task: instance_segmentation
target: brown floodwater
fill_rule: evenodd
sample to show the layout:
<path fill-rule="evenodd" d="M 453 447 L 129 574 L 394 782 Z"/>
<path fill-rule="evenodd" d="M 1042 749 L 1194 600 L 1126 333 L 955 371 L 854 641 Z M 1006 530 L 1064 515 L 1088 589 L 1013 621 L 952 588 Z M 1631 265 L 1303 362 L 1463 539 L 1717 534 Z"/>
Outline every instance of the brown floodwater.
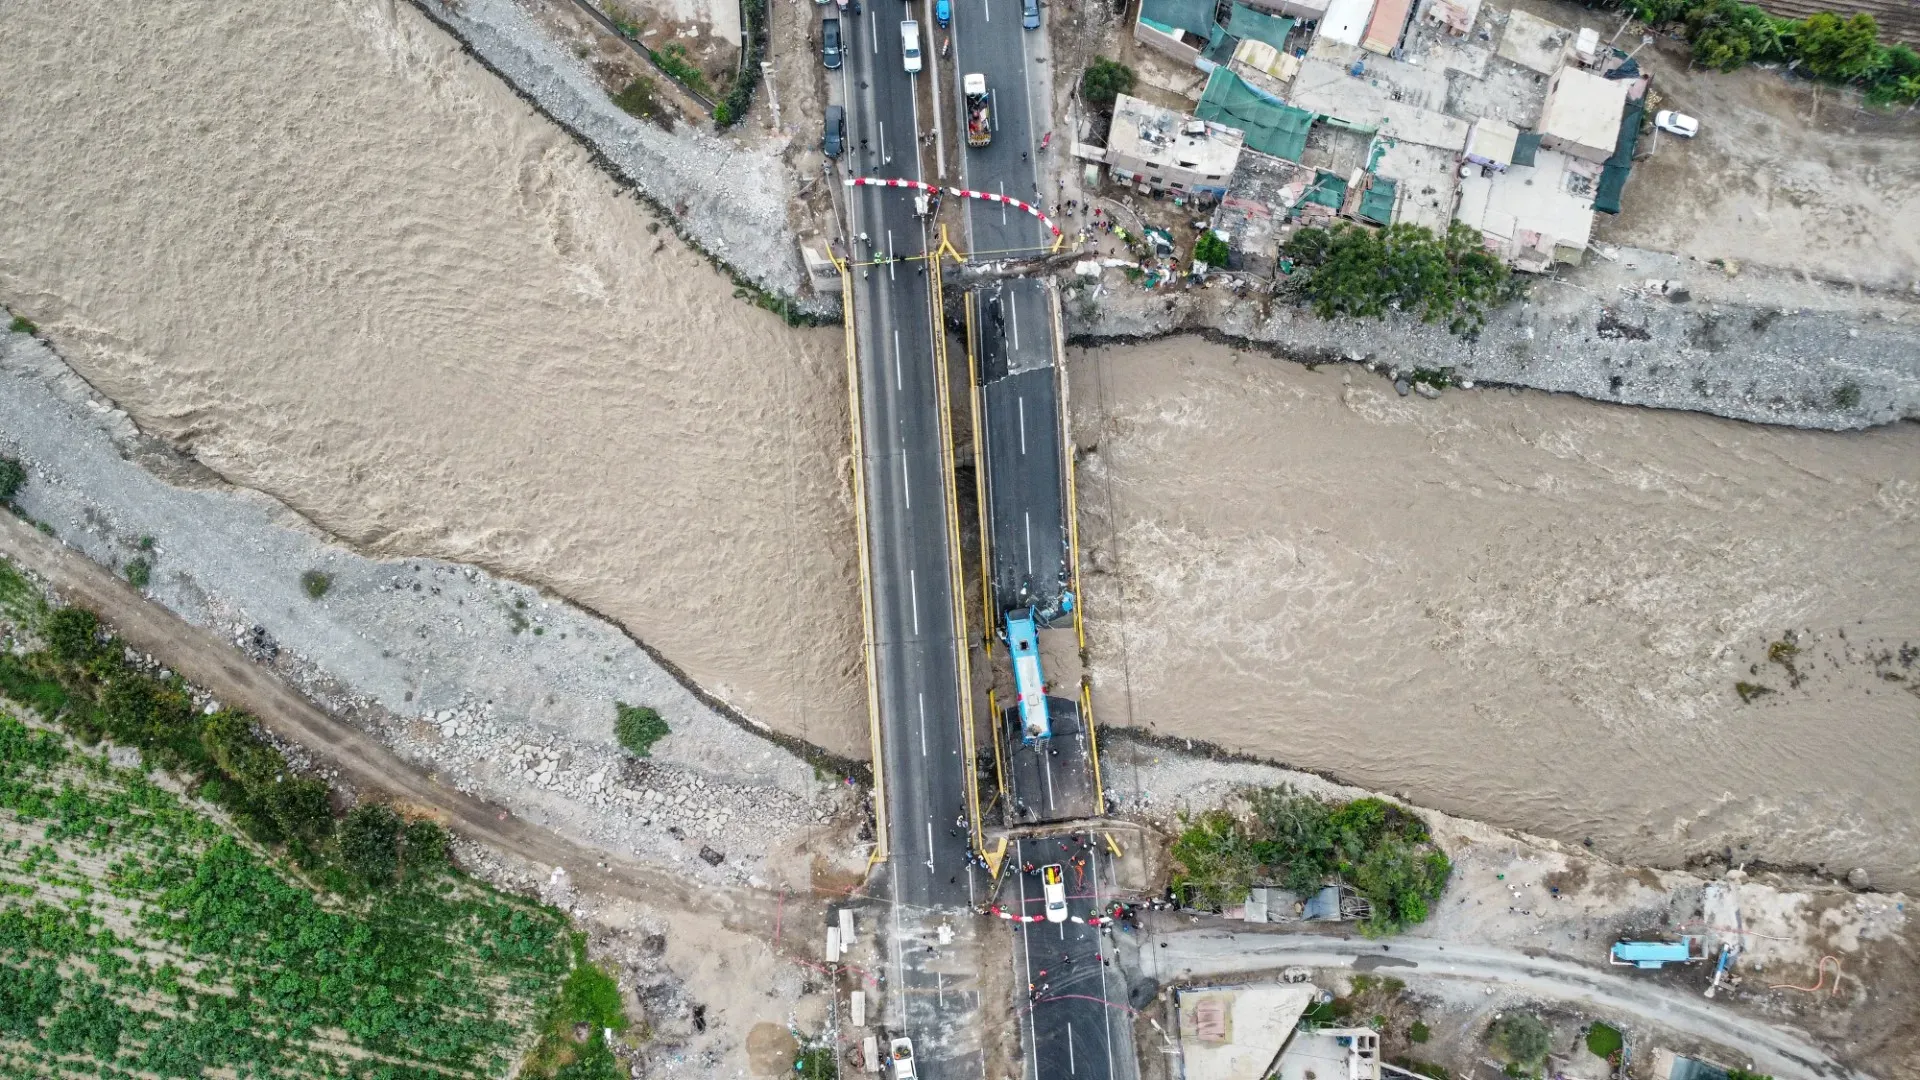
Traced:
<path fill-rule="evenodd" d="M 1805 432 L 1528 392 L 1471 390 L 1427 402 L 1361 370 L 1301 366 L 1188 338 L 1074 354 L 1070 368 L 1088 570 L 1085 596 L 1098 717 L 1339 775 L 1457 813 L 1666 864 L 1732 847 L 1737 857 L 1870 870 L 1882 882 L 1920 879 L 1920 425 L 1851 434 Z"/>

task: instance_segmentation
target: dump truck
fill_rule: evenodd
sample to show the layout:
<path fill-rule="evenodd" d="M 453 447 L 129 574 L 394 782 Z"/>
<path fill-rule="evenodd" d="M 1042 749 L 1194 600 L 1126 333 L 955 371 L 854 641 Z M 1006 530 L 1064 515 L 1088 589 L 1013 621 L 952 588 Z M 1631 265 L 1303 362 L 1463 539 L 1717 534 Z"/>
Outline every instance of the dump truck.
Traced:
<path fill-rule="evenodd" d="M 984 74 L 970 73 L 964 76 L 963 86 L 967 117 L 967 138 L 969 146 L 982 147 L 990 144 L 992 136 L 991 113 L 991 95 L 987 88 Z"/>

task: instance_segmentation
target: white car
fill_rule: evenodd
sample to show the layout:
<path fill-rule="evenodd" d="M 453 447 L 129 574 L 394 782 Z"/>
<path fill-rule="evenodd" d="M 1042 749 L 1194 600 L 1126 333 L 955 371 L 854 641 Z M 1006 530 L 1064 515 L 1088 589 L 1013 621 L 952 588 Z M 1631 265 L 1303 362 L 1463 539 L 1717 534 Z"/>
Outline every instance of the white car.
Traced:
<path fill-rule="evenodd" d="M 1654 121 L 1655 127 L 1680 137 L 1691 138 L 1699 133 L 1699 121 L 1693 117 L 1670 110 L 1657 111 Z"/>
<path fill-rule="evenodd" d="M 915 1080 L 917 1074 L 912 1043 L 909 1038 L 899 1037 L 892 1040 L 890 1044 L 889 1057 L 891 1061 L 894 1080 Z"/>
<path fill-rule="evenodd" d="M 901 36 L 905 71 L 909 74 L 918 74 L 922 69 L 922 60 L 919 31 L 917 22 L 910 19 L 901 22 Z"/>
<path fill-rule="evenodd" d="M 1049 864 L 1041 868 L 1041 874 L 1046 920 L 1052 923 L 1064 923 L 1068 917 L 1068 906 L 1065 891 L 1063 870 L 1061 864 Z"/>

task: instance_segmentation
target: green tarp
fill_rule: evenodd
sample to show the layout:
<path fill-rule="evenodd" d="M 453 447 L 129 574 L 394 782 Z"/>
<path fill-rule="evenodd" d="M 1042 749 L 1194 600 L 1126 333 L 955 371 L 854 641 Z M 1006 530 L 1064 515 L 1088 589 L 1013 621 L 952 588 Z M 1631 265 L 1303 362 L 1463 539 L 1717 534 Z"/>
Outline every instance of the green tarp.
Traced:
<path fill-rule="evenodd" d="M 1628 178 L 1639 138 L 1645 107 L 1643 101 L 1629 101 L 1624 112 L 1614 154 L 1605 164 L 1597 185 L 1593 206 L 1594 210 L 1616 215 L 1620 212 L 1622 195 Z"/>
<path fill-rule="evenodd" d="M 1370 185 L 1362 194 L 1357 210 L 1358 217 L 1383 225 L 1389 224 L 1394 206 L 1397 183 L 1393 180 L 1376 176 Z"/>
<path fill-rule="evenodd" d="M 1314 114 L 1284 104 L 1256 90 L 1226 67 L 1218 67 L 1211 75 L 1195 115 L 1245 132 L 1245 146 L 1256 151 L 1298 162 L 1303 153 Z"/>
<path fill-rule="evenodd" d="M 1536 132 L 1523 132 L 1518 135 L 1511 164 L 1517 166 L 1535 166 L 1536 156 L 1543 137 Z"/>
<path fill-rule="evenodd" d="M 1168 27 L 1189 32 L 1207 39 L 1215 25 L 1215 0 L 1142 0 L 1140 18 L 1159 27 Z"/>
<path fill-rule="evenodd" d="M 1305 192 L 1301 201 L 1305 203 L 1315 203 L 1339 210 L 1344 203 L 1348 186 L 1345 179 L 1325 170 L 1317 170 L 1314 182 Z"/>
<path fill-rule="evenodd" d="M 1238 38 L 1258 40 L 1279 49 L 1284 48 L 1286 40 L 1295 23 L 1293 19 L 1269 14 L 1240 3 L 1233 3 L 1226 32 Z"/>

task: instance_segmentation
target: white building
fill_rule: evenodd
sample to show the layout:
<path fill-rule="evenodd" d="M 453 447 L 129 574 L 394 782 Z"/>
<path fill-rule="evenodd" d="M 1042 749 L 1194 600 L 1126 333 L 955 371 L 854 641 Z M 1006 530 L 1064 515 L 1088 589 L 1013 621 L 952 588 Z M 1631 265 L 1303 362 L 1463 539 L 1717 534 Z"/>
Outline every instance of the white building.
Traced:
<path fill-rule="evenodd" d="M 1244 132 L 1167 109 L 1124 94 L 1116 99 L 1108 143 L 1103 156 L 1115 181 L 1145 186 L 1155 191 L 1207 195 L 1217 199 L 1224 195 L 1244 145 Z"/>
<path fill-rule="evenodd" d="M 1538 130 L 1542 147 L 1602 164 L 1613 154 L 1619 135 L 1630 86 L 1628 81 L 1607 79 L 1576 67 L 1567 66 L 1559 69 L 1551 78 Z"/>

